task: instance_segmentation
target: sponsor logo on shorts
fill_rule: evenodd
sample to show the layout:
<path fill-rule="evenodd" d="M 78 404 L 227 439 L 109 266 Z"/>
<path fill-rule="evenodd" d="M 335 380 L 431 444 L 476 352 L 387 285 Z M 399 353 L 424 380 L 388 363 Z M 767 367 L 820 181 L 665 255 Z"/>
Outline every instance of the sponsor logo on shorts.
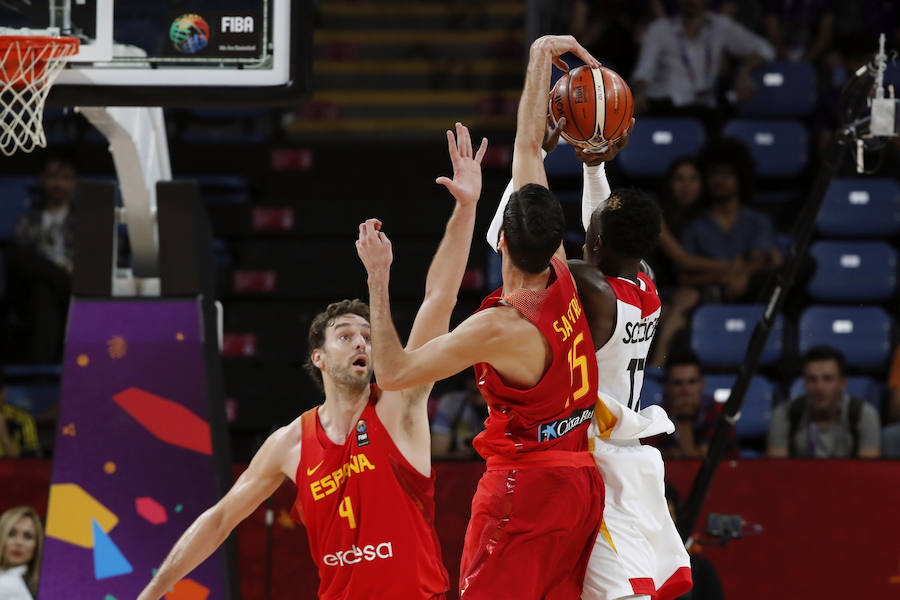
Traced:
<path fill-rule="evenodd" d="M 589 422 L 593 416 L 594 412 L 593 406 L 589 408 L 574 410 L 568 417 L 540 425 L 538 429 L 538 437 L 540 442 L 545 442 L 560 438 L 585 423 Z"/>
<path fill-rule="evenodd" d="M 383 542 L 378 544 L 371 544 L 360 546 L 353 545 L 347 550 L 326 554 L 323 558 L 323 562 L 329 566 L 347 566 L 356 564 L 364 561 L 369 562 L 377 560 L 389 559 L 393 557 L 393 552 L 391 542 Z"/>

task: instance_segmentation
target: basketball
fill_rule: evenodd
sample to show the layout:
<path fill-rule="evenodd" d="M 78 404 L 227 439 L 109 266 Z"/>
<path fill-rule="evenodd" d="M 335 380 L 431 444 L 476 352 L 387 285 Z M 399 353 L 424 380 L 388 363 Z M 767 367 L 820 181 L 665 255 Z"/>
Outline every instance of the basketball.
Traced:
<path fill-rule="evenodd" d="M 560 78 L 551 91 L 549 102 L 550 114 L 554 125 L 563 117 L 567 119 L 561 134 L 568 143 L 588 150 L 603 151 L 610 142 L 615 142 L 628 127 L 633 115 L 634 104 L 631 92 L 625 81 L 613 70 L 603 67 L 592 69 L 587 66 L 579 66 Z"/>

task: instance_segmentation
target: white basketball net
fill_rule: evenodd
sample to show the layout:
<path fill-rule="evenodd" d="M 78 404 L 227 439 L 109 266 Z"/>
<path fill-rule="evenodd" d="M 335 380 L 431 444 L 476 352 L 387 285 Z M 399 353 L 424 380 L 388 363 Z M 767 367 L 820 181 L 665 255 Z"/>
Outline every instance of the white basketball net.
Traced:
<path fill-rule="evenodd" d="M 45 100 L 55 79 L 66 64 L 67 58 L 78 51 L 78 39 L 45 36 L 16 39 L 10 36 L 0 36 L 0 151 L 8 157 L 18 150 L 29 152 L 38 147 L 46 147 L 46 140 L 42 120 Z"/>

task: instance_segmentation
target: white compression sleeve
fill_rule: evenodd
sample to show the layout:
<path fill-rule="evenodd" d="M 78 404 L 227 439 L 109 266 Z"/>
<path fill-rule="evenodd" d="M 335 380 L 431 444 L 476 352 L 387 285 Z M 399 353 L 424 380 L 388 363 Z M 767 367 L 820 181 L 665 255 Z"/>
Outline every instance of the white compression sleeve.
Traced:
<path fill-rule="evenodd" d="M 499 235 L 500 230 L 502 226 L 503 217 L 506 206 L 513 191 L 513 183 L 511 179 L 503 193 L 498 207 L 487 232 L 486 239 L 490 247 L 496 252 Z M 546 157 L 547 153 L 542 149 L 542 158 Z"/>
<path fill-rule="evenodd" d="M 583 165 L 584 176 L 583 181 L 582 216 L 582 221 L 586 232 L 590 222 L 591 216 L 596 209 L 604 206 L 611 193 L 611 189 L 605 173 L 605 163 L 601 163 L 600 165 L 591 167 L 587 165 Z"/>

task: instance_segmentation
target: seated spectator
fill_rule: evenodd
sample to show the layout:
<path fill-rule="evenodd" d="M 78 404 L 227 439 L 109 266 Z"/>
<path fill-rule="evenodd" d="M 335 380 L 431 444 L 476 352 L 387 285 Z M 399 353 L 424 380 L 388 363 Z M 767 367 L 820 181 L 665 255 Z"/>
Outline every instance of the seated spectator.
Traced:
<path fill-rule="evenodd" d="M 667 312 L 661 320 L 651 360 L 653 366 L 663 365 L 674 336 L 686 325 L 689 313 L 699 302 L 752 302 L 764 287 L 771 273 L 783 260 L 775 242 L 773 225 L 768 217 L 744 206 L 752 194 L 753 168 L 752 158 L 742 142 L 726 138 L 708 144 L 701 157 L 707 193 L 711 206 L 688 223 L 682 233 L 682 244 L 686 252 L 709 259 L 729 262 L 727 269 L 720 264 L 708 267 L 697 265 L 693 269 L 680 271 L 680 285 Z"/>
<path fill-rule="evenodd" d="M 888 377 L 888 401 L 887 416 L 889 424 L 882 431 L 882 458 L 900 458 L 900 346 L 895 351 Z"/>
<path fill-rule="evenodd" d="M 809 349 L 802 359 L 802 371 L 806 394 L 775 407 L 771 420 L 768 444 L 768 456 L 773 458 L 794 457 L 817 458 L 879 458 L 879 417 L 874 408 L 861 399 L 850 397 L 846 392 L 846 363 L 843 353 L 831 347 L 819 346 Z"/>
<path fill-rule="evenodd" d="M 0 515 L 0 597 L 4 600 L 30 600 L 37 595 L 41 564 L 43 541 L 43 531 L 40 519 L 33 509 L 24 506 L 10 509 Z"/>
<path fill-rule="evenodd" d="M 745 27 L 726 16 L 707 11 L 707 0 L 680 0 L 680 12 L 671 18 L 660 18 L 651 23 L 643 37 L 637 64 L 631 78 L 636 110 L 641 114 L 648 112 L 663 114 L 687 114 L 703 117 L 720 108 L 716 84 L 726 54 L 743 60 L 731 84 L 731 90 L 739 101 L 748 98 L 753 92 L 751 73 L 765 62 L 774 59 L 774 50 L 768 42 Z"/>
<path fill-rule="evenodd" d="M 4 372 L 0 369 L 0 458 L 32 458 L 40 456 L 40 448 L 35 421 L 32 415 L 25 411 L 6 402 L 7 388 Z"/>
<path fill-rule="evenodd" d="M 709 271 L 721 271 L 724 277 L 734 265 L 729 261 L 707 258 L 688 253 L 678 241 L 685 226 L 700 212 L 703 193 L 703 184 L 700 162 L 692 157 L 686 156 L 676 160 L 670 167 L 665 178 L 660 202 L 664 220 L 660 238 L 659 250 L 650 262 L 655 270 L 657 287 L 664 293 L 677 282 L 678 272 Z"/>
<path fill-rule="evenodd" d="M 785 2 L 781 0 L 765 0 L 763 4 L 765 33 L 768 41 L 775 49 L 776 57 L 780 60 L 816 62 L 830 49 L 833 40 L 836 17 L 836 8 L 834 0 L 806 0 L 802 2 Z"/>
<path fill-rule="evenodd" d="M 702 555 L 692 550 L 690 556 L 693 587 L 687 594 L 681 596 L 676 600 L 723 600 L 724 596 L 721 584 L 716 571 L 711 561 Z M 670 514 L 677 523 L 677 514 L 681 510 L 678 491 L 669 481 L 665 481 L 665 494 Z"/>
<path fill-rule="evenodd" d="M 705 456 L 717 421 L 722 411 L 722 404 L 715 401 L 712 396 L 704 393 L 704 380 L 699 359 L 692 352 L 672 357 L 666 364 L 663 405 L 676 428 L 672 436 L 661 436 L 659 442 L 655 438 L 651 441 L 663 454 L 666 458 L 701 458 Z M 737 446 L 732 437 L 728 452 L 729 456 L 737 456 Z"/>
<path fill-rule="evenodd" d="M 60 361 L 71 286 L 74 226 L 72 203 L 77 182 L 76 165 L 69 159 L 57 156 L 46 160 L 41 177 L 41 196 L 29 212 L 16 223 L 12 241 L 7 250 L 10 282 L 11 302 L 12 307 L 31 328 L 30 344 L 26 360 L 43 363 Z"/>
<path fill-rule="evenodd" d="M 436 411 L 431 424 L 432 456 L 439 459 L 453 458 L 458 459 L 478 458 L 478 454 L 472 446 L 472 439 L 484 429 L 484 422 L 488 415 L 487 404 L 478 389 L 474 374 L 466 370 L 464 380 L 464 390 L 446 393 L 440 397 Z"/>

